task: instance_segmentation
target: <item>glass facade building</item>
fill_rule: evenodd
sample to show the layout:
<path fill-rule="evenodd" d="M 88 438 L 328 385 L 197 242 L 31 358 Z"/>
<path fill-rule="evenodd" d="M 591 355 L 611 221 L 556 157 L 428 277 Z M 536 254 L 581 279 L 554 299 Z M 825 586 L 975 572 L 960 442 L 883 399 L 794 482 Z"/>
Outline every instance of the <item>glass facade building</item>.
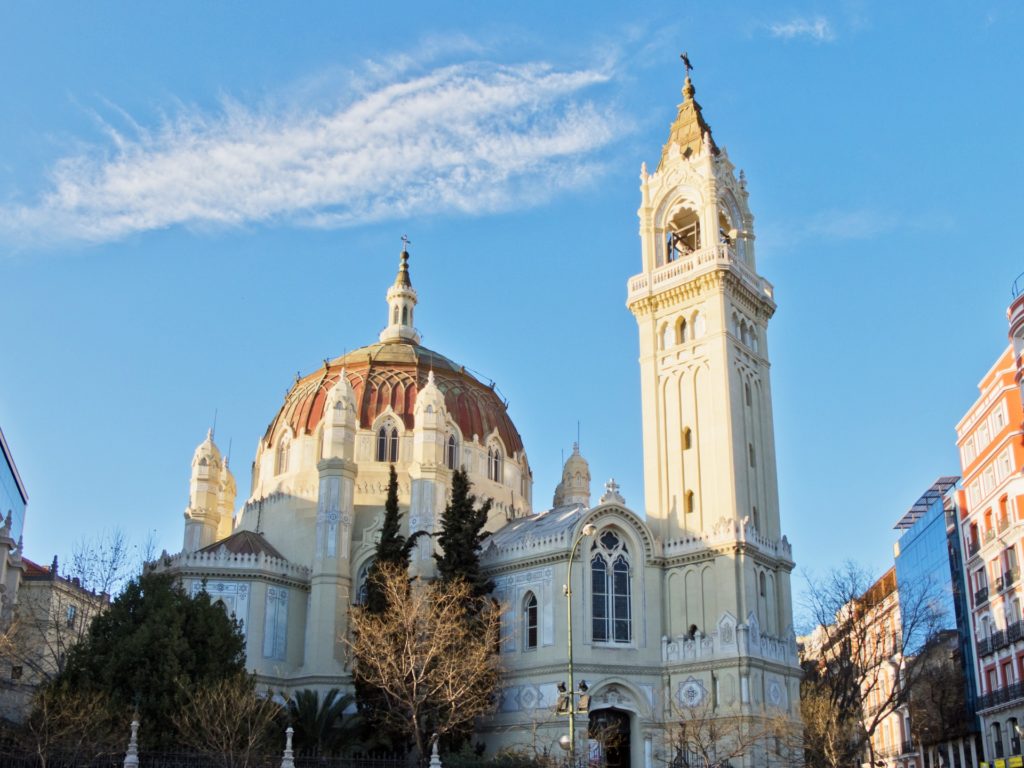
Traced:
<path fill-rule="evenodd" d="M 894 548 L 896 576 L 901 603 L 905 600 L 912 601 L 925 589 L 929 592 L 941 617 L 940 629 L 957 631 L 962 665 L 967 683 L 967 703 L 970 713 L 975 711 L 975 667 L 969 629 L 969 606 L 963 568 L 964 555 L 957 524 L 959 510 L 956 499 L 960 477 L 939 477 L 894 527 L 903 532 Z M 910 648 L 925 638 L 904 638 Z"/>
<path fill-rule="evenodd" d="M 12 537 L 16 542 L 22 535 L 28 498 L 2 430 L 0 430 L 0 480 L 0 515 L 5 519 L 10 513 L 12 521 Z"/>

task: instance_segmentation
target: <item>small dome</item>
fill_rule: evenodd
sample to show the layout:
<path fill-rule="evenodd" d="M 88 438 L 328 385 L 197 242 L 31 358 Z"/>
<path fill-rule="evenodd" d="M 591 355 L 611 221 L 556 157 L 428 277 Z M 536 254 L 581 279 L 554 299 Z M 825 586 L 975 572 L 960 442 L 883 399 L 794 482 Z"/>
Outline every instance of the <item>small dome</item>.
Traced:
<path fill-rule="evenodd" d="M 207 464 L 215 463 L 220 463 L 221 459 L 221 454 L 213 440 L 212 431 L 210 428 L 204 441 L 197 446 L 194 453 L 193 460 L 193 464 L 205 459 Z"/>
<path fill-rule="evenodd" d="M 556 488 L 553 503 L 555 507 L 567 504 L 579 503 L 589 507 L 590 499 L 590 480 L 589 463 L 580 455 L 578 443 L 573 443 L 573 452 L 564 465 L 562 475 L 562 480 Z"/>

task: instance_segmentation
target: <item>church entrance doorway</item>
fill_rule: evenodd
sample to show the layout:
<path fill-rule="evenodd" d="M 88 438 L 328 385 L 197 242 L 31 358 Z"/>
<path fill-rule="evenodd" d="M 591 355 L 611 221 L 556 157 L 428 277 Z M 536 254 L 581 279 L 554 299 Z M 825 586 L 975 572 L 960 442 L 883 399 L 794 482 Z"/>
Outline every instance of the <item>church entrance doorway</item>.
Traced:
<path fill-rule="evenodd" d="M 610 708 L 591 711 L 589 718 L 588 738 L 599 746 L 602 765 L 608 768 L 630 768 L 630 714 L 622 710 Z"/>

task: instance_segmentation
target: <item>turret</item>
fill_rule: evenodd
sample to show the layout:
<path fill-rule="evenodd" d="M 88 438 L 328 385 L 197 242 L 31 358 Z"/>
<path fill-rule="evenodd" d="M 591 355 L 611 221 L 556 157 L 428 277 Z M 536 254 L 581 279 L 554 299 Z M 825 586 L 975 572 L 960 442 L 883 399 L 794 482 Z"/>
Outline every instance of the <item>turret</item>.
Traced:
<path fill-rule="evenodd" d="M 590 507 L 590 480 L 589 463 L 580 455 L 578 443 L 574 443 L 572 454 L 563 466 L 562 480 L 556 488 L 553 501 L 554 507 L 570 504 L 581 504 L 585 507 Z"/>
<path fill-rule="evenodd" d="M 443 395 L 435 382 L 433 371 L 429 371 L 426 385 L 418 391 L 414 407 L 414 415 L 415 431 L 413 452 L 414 460 L 422 466 L 443 465 L 445 458 L 445 449 L 447 414 Z"/>
<path fill-rule="evenodd" d="M 356 401 L 355 394 L 344 368 L 343 368 L 334 387 L 328 392 L 324 408 L 324 425 L 322 454 L 318 459 L 336 458 L 350 460 L 354 459 L 354 448 L 355 434 L 358 427 L 356 412 Z"/>
<path fill-rule="evenodd" d="M 222 456 L 214 442 L 211 429 L 205 439 L 195 450 L 191 467 L 189 502 L 184 514 L 186 522 L 183 547 L 185 552 L 193 552 L 212 543 L 217 540 L 221 521 L 220 492 L 224 470 Z M 232 491 L 229 507 L 234 505 L 234 482 L 232 477 L 230 484 Z"/>
<path fill-rule="evenodd" d="M 409 253 L 404 247 L 400 257 L 400 265 L 394 284 L 387 290 L 388 316 L 388 325 L 381 332 L 379 338 L 381 342 L 395 342 L 400 341 L 418 344 L 420 337 L 414 326 L 414 309 L 417 303 L 417 295 L 412 286 L 408 268 Z M 403 237 L 404 244 L 408 247 L 408 241 Z"/>
<path fill-rule="evenodd" d="M 237 494 L 237 487 L 233 474 L 230 470 L 227 459 L 225 459 L 221 476 L 218 498 L 218 504 L 219 522 L 215 540 L 219 540 L 227 537 L 232 533 L 235 502 Z"/>

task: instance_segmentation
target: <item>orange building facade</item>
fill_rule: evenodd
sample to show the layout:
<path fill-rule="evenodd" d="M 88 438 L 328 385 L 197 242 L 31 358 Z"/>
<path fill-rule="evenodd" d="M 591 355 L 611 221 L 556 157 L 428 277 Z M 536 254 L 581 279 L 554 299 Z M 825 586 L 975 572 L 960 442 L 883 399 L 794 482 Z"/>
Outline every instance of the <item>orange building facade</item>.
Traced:
<path fill-rule="evenodd" d="M 995 768 L 1021 765 L 1024 724 L 1024 622 L 1022 618 L 1023 588 L 1019 566 L 1024 553 L 1024 407 L 1020 390 L 1024 344 L 1024 296 L 1016 296 L 1008 311 L 1011 342 L 979 383 L 979 397 L 956 427 L 958 447 L 963 471 L 960 523 L 965 555 L 966 582 L 970 600 L 977 687 L 977 711 L 981 722 L 986 760 Z"/>

